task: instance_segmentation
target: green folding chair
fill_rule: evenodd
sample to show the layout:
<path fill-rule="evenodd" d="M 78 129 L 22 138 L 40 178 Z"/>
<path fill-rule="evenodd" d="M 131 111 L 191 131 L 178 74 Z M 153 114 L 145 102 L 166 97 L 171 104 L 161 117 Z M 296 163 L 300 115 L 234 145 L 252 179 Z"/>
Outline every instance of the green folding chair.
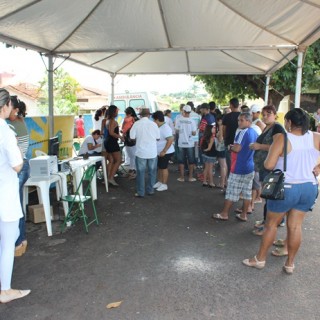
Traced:
<path fill-rule="evenodd" d="M 91 186 L 91 182 L 95 174 L 96 170 L 94 165 L 92 165 L 85 170 L 81 180 L 74 194 L 70 194 L 61 198 L 62 201 L 68 202 L 69 206 L 69 210 L 67 215 L 65 218 L 63 223 L 61 227 L 61 231 L 63 232 L 66 226 L 73 225 L 78 220 L 82 219 L 84 223 L 86 233 L 88 233 L 88 227 L 94 222 L 98 225 L 99 223 L 95 206 L 92 196 Z M 90 222 L 88 217 L 85 212 L 85 202 L 91 202 L 93 210 L 93 218 Z M 83 194 L 80 193 L 81 187 L 83 190 Z M 86 182 L 86 186 L 82 186 L 84 182 Z"/>
<path fill-rule="evenodd" d="M 73 148 L 76 156 L 78 156 L 79 151 L 81 146 L 80 143 L 75 141 L 74 143 L 73 141 Z"/>

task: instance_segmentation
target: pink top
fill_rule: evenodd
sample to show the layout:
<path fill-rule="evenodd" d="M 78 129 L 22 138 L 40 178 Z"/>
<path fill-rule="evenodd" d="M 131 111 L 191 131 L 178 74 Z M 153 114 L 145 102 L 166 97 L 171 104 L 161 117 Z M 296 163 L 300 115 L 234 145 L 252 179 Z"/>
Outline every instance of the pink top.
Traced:
<path fill-rule="evenodd" d="M 134 122 L 135 122 L 133 117 L 130 115 L 125 117 L 122 125 L 122 131 L 124 134 L 133 126 Z"/>

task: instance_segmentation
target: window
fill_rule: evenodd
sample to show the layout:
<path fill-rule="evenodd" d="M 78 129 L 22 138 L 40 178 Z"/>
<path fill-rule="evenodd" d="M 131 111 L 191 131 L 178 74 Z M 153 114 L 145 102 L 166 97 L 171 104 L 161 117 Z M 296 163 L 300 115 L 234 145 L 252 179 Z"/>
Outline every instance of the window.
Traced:
<path fill-rule="evenodd" d="M 114 105 L 118 107 L 121 112 L 125 112 L 124 111 L 126 108 L 126 101 L 124 100 L 115 100 L 114 103 Z"/>
<path fill-rule="evenodd" d="M 138 108 L 136 107 L 140 107 L 144 105 L 145 105 L 145 100 L 143 99 L 130 99 L 129 104 L 129 106 L 133 108 L 134 109 Z"/>

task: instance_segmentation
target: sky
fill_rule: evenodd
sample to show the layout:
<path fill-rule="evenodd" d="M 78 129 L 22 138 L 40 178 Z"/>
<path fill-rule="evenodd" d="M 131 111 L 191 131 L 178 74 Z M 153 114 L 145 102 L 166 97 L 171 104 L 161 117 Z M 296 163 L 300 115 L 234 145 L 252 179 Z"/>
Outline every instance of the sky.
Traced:
<path fill-rule="evenodd" d="M 37 84 L 43 77 L 45 73 L 47 61 L 46 57 L 41 58 L 40 54 L 31 50 L 27 50 L 22 48 L 7 48 L 1 42 L 0 47 L 0 72 L 14 73 L 17 76 L 11 81 L 18 82 L 23 82 Z M 120 75 L 115 78 L 115 92 L 121 93 L 127 90 L 131 92 L 144 91 L 154 91 L 160 94 L 171 93 L 187 90 L 191 88 L 194 82 L 191 76 L 187 75 L 148 75 L 126 76 Z M 111 91 L 111 77 L 106 73 L 71 62 L 66 61 L 60 66 L 65 70 L 83 86 L 103 90 L 109 92 Z M 56 60 L 54 67 L 58 67 L 62 60 Z M 201 86 L 197 82 L 197 86 Z"/>

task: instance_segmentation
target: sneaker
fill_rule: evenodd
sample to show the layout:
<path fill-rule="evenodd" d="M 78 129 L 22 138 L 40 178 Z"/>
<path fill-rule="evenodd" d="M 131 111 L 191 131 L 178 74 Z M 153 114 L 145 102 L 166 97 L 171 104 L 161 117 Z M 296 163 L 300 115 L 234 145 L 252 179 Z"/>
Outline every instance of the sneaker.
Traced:
<path fill-rule="evenodd" d="M 153 185 L 154 190 L 155 189 L 159 188 L 162 184 L 161 182 L 157 182 L 157 183 Z"/>
<path fill-rule="evenodd" d="M 285 227 L 286 226 L 286 222 L 284 221 L 282 221 L 279 225 L 279 227 Z"/>
<path fill-rule="evenodd" d="M 155 190 L 160 191 L 164 191 L 168 190 L 168 188 L 167 184 L 162 184 Z"/>

